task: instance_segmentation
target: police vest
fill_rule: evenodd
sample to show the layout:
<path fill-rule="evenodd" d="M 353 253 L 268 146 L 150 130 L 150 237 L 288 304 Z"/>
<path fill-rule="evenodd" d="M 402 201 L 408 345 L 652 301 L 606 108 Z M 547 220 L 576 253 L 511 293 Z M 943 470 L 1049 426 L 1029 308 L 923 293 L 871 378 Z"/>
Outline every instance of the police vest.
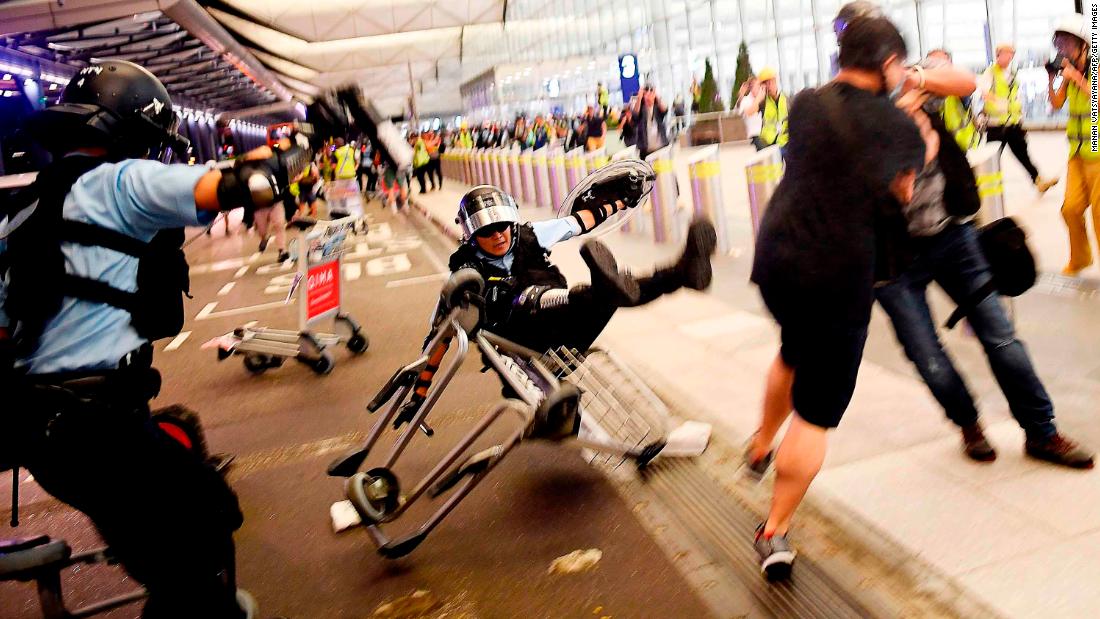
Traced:
<path fill-rule="evenodd" d="M 964 152 L 977 147 L 981 137 L 974 124 L 971 112 L 959 97 L 955 96 L 945 97 L 943 109 L 943 120 L 948 131 L 953 135 L 958 145 Z"/>
<path fill-rule="evenodd" d="M 995 63 L 989 68 L 993 81 L 992 96 L 987 96 L 985 104 L 985 110 L 991 125 L 996 126 L 1009 126 L 1019 124 L 1022 119 L 1022 104 L 1019 98 L 1019 86 L 1014 72 L 1011 76 L 1011 80 L 1006 81 L 1005 74 L 999 65 Z"/>
<path fill-rule="evenodd" d="M 487 301 L 486 312 L 486 324 L 492 329 L 508 322 L 514 300 L 519 293 L 530 286 L 540 285 L 562 288 L 568 287 L 567 280 L 557 267 L 548 260 L 549 252 L 539 244 L 536 234 L 530 224 L 523 224 L 516 227 L 511 253 L 513 257 L 511 272 L 493 264 L 479 251 L 474 242 L 462 244 L 449 258 L 449 268 L 453 272 L 463 268 L 475 268 L 486 281 L 485 297 Z"/>
<path fill-rule="evenodd" d="M 14 210 L 8 213 L 9 221 L 22 220 L 8 236 L 3 268 L 8 272 L 8 284 L 4 310 L 18 327 L 15 340 L 21 356 L 32 354 L 46 323 L 58 313 L 65 297 L 112 306 L 130 312 L 132 325 L 140 336 L 150 341 L 178 334 L 184 323 L 183 295 L 189 293 L 189 270 L 183 250 L 183 228 L 160 231 L 148 242 L 96 225 L 62 218 L 64 200 L 78 178 L 107 161 L 89 157 L 67 157 L 52 164 L 41 172 L 32 186 L 18 198 Z M 63 243 L 103 247 L 138 258 L 137 292 L 121 290 L 97 279 L 77 276 L 66 272 Z"/>
<path fill-rule="evenodd" d="M 788 130 L 788 107 L 787 100 L 784 94 L 780 93 L 777 99 L 773 99 L 769 96 L 765 97 L 763 116 L 763 123 L 760 133 L 760 140 L 769 145 L 785 146 L 789 140 Z"/>
<path fill-rule="evenodd" d="M 1066 129 L 1066 133 L 1069 144 L 1069 158 L 1078 156 L 1088 160 L 1100 159 L 1100 152 L 1092 149 L 1092 132 L 1096 125 L 1091 118 L 1090 92 L 1093 76 L 1087 76 L 1089 88 L 1084 92 L 1072 81 L 1068 84 L 1067 93 L 1068 97 L 1069 113 Z"/>
<path fill-rule="evenodd" d="M 357 170 L 354 155 L 354 151 L 350 146 L 346 145 L 336 149 L 335 153 L 336 162 L 334 175 L 336 179 L 346 180 L 355 178 Z"/>

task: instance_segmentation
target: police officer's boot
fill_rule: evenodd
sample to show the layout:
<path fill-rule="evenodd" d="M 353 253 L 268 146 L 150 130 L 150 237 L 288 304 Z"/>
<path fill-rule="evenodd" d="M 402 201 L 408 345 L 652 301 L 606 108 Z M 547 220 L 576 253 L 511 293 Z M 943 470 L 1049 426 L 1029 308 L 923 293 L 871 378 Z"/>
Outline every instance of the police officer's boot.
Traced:
<path fill-rule="evenodd" d="M 716 233 L 712 224 L 705 219 L 700 218 L 693 221 L 688 230 L 685 247 L 680 258 L 671 265 L 657 270 L 651 276 L 638 279 L 640 293 L 637 305 L 646 304 L 665 294 L 674 292 L 684 287 L 695 290 L 702 290 L 708 288 L 712 279 L 711 256 L 715 253 L 717 242 Z"/>
<path fill-rule="evenodd" d="M 690 225 L 684 250 L 679 260 L 674 267 L 681 280 L 682 286 L 695 290 L 703 290 L 710 286 L 712 279 L 712 271 L 711 258 L 717 249 L 717 237 L 715 228 L 709 220 L 702 218 L 696 218 Z"/>
<path fill-rule="evenodd" d="M 637 304 L 640 296 L 640 288 L 637 280 L 627 272 L 620 271 L 617 262 L 609 249 L 601 242 L 597 240 L 590 240 L 583 245 L 580 250 L 580 255 L 591 271 L 591 285 L 592 293 L 618 307 L 629 307 Z"/>

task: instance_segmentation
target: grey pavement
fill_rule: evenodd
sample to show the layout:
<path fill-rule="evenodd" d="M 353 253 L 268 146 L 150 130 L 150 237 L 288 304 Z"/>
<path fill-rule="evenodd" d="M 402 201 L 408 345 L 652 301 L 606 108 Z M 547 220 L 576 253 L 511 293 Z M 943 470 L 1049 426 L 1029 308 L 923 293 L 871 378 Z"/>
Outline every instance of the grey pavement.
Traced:
<path fill-rule="evenodd" d="M 810 503 L 851 534 L 879 537 L 998 613 L 1010 617 L 1085 617 L 1100 613 L 1100 473 L 1063 470 L 1024 459 L 1023 436 L 993 378 L 978 342 L 961 328 L 939 334 L 976 397 L 991 440 L 1001 455 L 994 464 L 975 464 L 962 455 L 958 435 L 902 353 L 882 312 L 876 309 L 855 396 L 839 430 L 832 434 L 825 468 L 808 495 Z M 753 250 L 743 163 L 752 153 L 751 146 L 722 147 L 722 180 L 732 251 L 715 259 L 716 283 L 708 293 L 680 292 L 645 307 L 619 311 L 599 342 L 627 359 L 684 417 L 713 423 L 716 434 L 734 445 L 746 439 L 758 423 L 766 370 L 777 351 L 777 330 L 747 279 Z M 1059 213 L 1064 181 L 1041 197 L 1008 151 L 1003 156 L 1007 211 L 1024 225 L 1044 276 L 1039 286 L 1013 302 L 1018 329 L 1056 406 L 1057 421 L 1063 432 L 1093 447 L 1100 447 L 1100 353 L 1100 301 L 1094 295 L 1100 270 L 1094 265 L 1074 281 L 1055 277 L 1068 256 L 1064 226 Z M 678 247 L 654 244 L 645 233 L 615 233 L 603 237 L 621 262 L 640 274 L 677 255 Z M 1031 134 L 1031 154 L 1043 174 L 1065 176 L 1065 135 L 1051 132 Z M 445 190 L 412 197 L 417 207 L 454 235 L 453 217 L 463 186 L 450 180 Z M 552 256 L 573 282 L 587 279 L 573 240 L 555 249 Z M 692 200 L 680 152 L 680 221 L 687 221 Z M 944 319 L 953 308 L 938 289 L 929 290 L 934 313 Z M 552 218 L 549 209 L 523 208 L 525 218 Z"/>

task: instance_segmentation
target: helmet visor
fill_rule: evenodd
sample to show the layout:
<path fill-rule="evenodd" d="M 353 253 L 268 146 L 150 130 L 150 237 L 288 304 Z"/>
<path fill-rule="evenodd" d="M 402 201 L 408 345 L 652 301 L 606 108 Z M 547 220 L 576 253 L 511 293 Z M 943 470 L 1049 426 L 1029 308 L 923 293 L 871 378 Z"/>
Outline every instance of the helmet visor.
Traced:
<path fill-rule="evenodd" d="M 513 198 L 503 193 L 495 192 L 477 196 L 471 199 L 472 204 L 465 206 L 459 219 L 467 239 L 472 238 L 483 227 L 501 222 L 514 223 L 519 221 L 519 210 Z"/>

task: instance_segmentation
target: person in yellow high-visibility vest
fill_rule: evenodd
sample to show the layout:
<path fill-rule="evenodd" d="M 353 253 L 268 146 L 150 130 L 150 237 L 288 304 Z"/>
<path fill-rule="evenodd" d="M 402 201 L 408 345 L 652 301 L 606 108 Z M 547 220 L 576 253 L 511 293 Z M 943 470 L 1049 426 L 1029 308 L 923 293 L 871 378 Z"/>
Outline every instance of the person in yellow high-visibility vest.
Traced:
<path fill-rule="evenodd" d="M 766 67 L 759 74 L 758 79 L 765 89 L 765 96 L 761 107 L 763 115 L 763 121 L 759 136 L 760 142 L 757 149 L 774 145 L 785 147 L 789 139 L 788 128 L 788 102 L 786 97 L 779 89 L 776 73 L 774 69 Z"/>
<path fill-rule="evenodd" d="M 964 152 L 975 148 L 980 144 L 981 135 L 975 124 L 969 103 L 969 97 L 948 96 L 944 98 L 941 114 L 946 128 L 954 137 L 957 144 Z M 951 54 L 944 49 L 934 49 L 928 53 L 921 66 L 926 69 L 953 65 Z"/>
<path fill-rule="evenodd" d="M 984 113 L 987 120 L 987 140 L 1001 142 L 1001 152 L 1006 145 L 1028 173 L 1033 183 L 1040 193 L 1044 193 L 1058 183 L 1058 178 L 1042 178 L 1029 155 L 1026 133 L 1022 125 L 1023 112 L 1016 72 L 1010 68 L 1015 52 L 1015 46 L 1010 43 L 1000 43 L 996 49 L 996 59 L 979 79 L 979 91 L 983 93 L 984 101 Z"/>
<path fill-rule="evenodd" d="M 357 173 L 358 169 L 358 150 L 353 145 L 348 145 L 342 137 L 335 138 L 333 181 L 330 188 L 326 193 L 326 201 L 329 206 L 330 215 L 336 217 L 350 215 L 362 216 L 361 190 L 358 183 Z"/>
<path fill-rule="evenodd" d="M 1091 121 L 1090 91 L 1092 81 L 1096 78 L 1088 71 L 1089 55 L 1089 30 L 1085 17 L 1079 13 L 1060 23 L 1054 32 L 1054 44 L 1059 54 L 1054 63 L 1048 65 L 1049 80 L 1048 97 L 1053 108 L 1060 109 L 1068 102 L 1069 114 L 1066 131 L 1069 148 L 1065 196 L 1061 211 L 1068 230 L 1070 250 L 1069 260 L 1062 272 L 1068 276 L 1075 276 L 1093 262 L 1084 213 L 1091 207 L 1094 233 L 1100 229 L 1100 148 L 1094 137 L 1097 124 Z M 1056 90 L 1054 84 L 1060 74 L 1062 82 Z"/>

